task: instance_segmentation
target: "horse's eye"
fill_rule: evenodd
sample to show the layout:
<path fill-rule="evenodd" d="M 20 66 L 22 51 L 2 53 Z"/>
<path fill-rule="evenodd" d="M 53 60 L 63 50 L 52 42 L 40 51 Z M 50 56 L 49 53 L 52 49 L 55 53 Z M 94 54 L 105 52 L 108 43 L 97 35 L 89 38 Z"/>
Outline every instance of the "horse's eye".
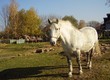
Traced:
<path fill-rule="evenodd" d="M 58 28 L 55 29 L 58 30 Z"/>
<path fill-rule="evenodd" d="M 56 28 L 54 29 L 59 30 L 61 28 Z"/>

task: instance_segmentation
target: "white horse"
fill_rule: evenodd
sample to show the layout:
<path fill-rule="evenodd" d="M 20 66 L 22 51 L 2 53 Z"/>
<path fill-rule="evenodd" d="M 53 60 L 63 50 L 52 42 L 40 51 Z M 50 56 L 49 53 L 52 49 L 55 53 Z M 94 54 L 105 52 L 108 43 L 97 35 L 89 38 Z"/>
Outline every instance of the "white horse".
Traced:
<path fill-rule="evenodd" d="M 51 19 L 53 20 L 48 19 L 48 21 L 50 25 L 50 33 L 51 39 L 50 41 L 51 45 L 56 45 L 56 42 L 58 39 L 60 37 L 62 41 L 62 46 L 64 50 L 65 54 L 67 58 L 67 60 L 69 67 L 69 77 L 72 77 L 72 72 L 73 70 L 71 58 L 73 53 L 74 54 L 76 55 L 76 59 L 79 67 L 79 73 L 81 74 L 83 73 L 81 64 L 80 57 L 81 51 L 86 52 L 87 54 L 87 64 L 88 68 L 90 68 L 91 70 L 92 64 L 92 60 L 91 62 L 92 54 L 93 52 L 94 54 L 94 50 L 96 46 L 97 44 L 98 46 L 98 37 L 97 33 L 95 29 L 91 27 L 85 27 L 79 30 L 72 25 L 71 22 L 67 21 L 60 20 L 56 19 Z"/>

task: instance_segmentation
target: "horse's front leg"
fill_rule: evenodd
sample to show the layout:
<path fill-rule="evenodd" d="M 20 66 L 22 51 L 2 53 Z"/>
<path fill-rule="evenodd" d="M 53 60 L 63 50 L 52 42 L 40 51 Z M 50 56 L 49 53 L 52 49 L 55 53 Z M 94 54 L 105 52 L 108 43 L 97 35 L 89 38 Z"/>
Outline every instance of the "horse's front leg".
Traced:
<path fill-rule="evenodd" d="M 69 71 L 68 76 L 71 77 L 72 77 L 72 72 L 73 70 L 71 57 L 67 56 L 66 55 L 69 68 Z"/>
<path fill-rule="evenodd" d="M 81 54 L 80 50 L 75 51 L 77 52 L 76 60 L 78 64 L 79 68 L 79 74 L 82 74 L 83 73 L 81 64 L 80 55 Z"/>

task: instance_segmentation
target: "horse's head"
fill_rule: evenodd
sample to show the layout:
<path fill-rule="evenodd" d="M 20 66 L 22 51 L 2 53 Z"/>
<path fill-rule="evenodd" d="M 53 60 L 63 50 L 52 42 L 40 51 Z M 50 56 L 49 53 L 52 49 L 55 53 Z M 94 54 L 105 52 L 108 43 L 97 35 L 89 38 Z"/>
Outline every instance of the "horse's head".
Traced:
<path fill-rule="evenodd" d="M 51 45 L 54 45 L 52 46 L 56 45 L 56 43 L 58 39 L 60 36 L 60 27 L 58 23 L 59 23 L 59 20 L 57 19 L 51 19 L 53 20 L 48 19 L 48 21 L 50 25 L 50 37 L 51 37 L 50 41 Z"/>

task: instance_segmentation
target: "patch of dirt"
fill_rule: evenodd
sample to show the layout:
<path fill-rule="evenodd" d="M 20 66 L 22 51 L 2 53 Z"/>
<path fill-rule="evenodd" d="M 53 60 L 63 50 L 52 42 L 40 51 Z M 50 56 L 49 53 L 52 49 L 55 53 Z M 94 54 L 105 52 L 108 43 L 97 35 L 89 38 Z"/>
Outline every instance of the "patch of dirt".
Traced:
<path fill-rule="evenodd" d="M 106 53 L 110 48 L 110 43 L 101 43 L 100 46 L 102 54 Z"/>

